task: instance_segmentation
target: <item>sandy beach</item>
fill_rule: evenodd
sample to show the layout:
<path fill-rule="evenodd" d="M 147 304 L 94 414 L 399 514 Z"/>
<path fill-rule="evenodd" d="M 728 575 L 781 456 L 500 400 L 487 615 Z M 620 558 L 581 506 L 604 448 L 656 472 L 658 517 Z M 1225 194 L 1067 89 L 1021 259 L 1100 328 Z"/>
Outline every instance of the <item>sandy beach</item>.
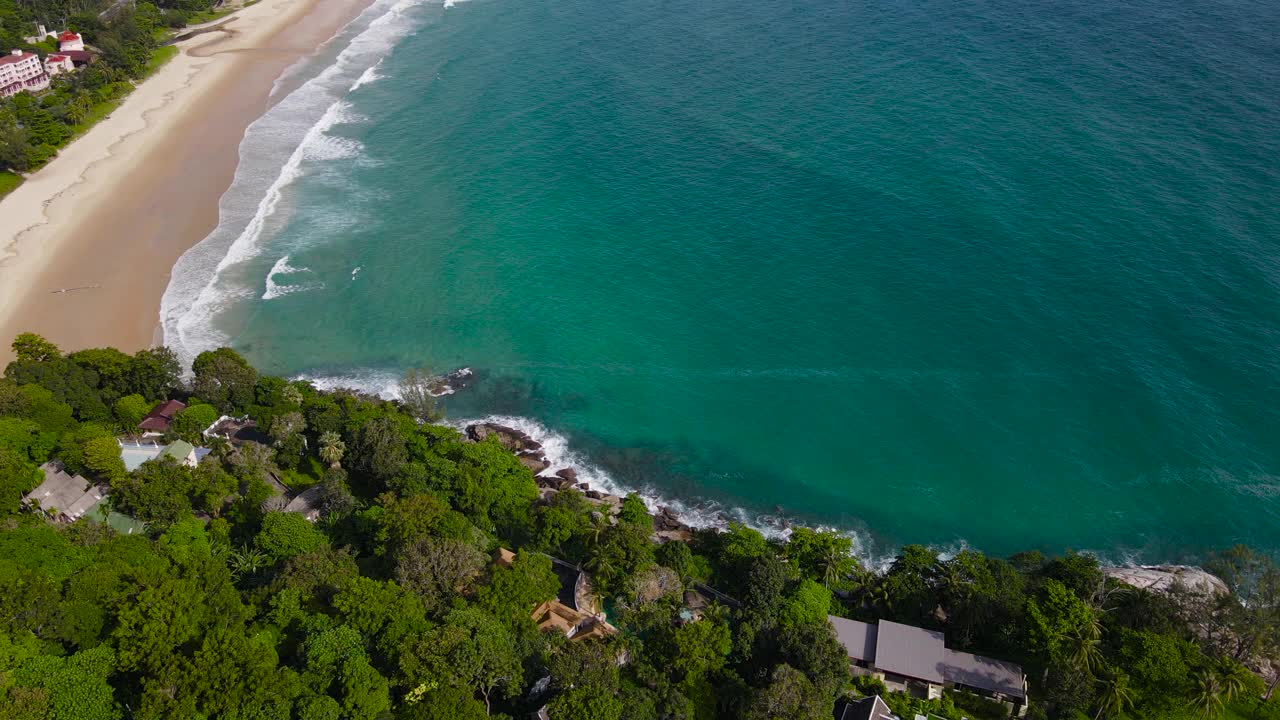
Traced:
<path fill-rule="evenodd" d="M 219 199 L 231 183 L 238 161 L 238 147 L 247 127 L 270 106 L 272 86 L 285 69 L 320 46 L 369 4 L 369 0 L 264 0 L 214 24 L 217 28 L 179 43 L 180 54 L 144 82 L 116 110 L 0 202 L 0 362 L 7 361 L 11 337 L 22 331 L 36 331 L 68 350 L 109 345 L 131 352 L 157 342 L 159 305 L 176 259 L 217 225 Z"/>

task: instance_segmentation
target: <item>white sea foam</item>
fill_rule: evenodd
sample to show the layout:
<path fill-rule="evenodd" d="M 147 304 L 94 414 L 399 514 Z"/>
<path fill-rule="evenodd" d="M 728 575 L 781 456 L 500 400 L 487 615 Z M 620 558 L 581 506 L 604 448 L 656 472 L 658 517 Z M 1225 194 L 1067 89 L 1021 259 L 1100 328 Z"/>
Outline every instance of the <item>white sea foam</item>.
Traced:
<path fill-rule="evenodd" d="M 352 86 L 350 90 L 354 91 L 364 86 L 372 83 L 385 77 L 379 73 L 383 61 L 380 60 L 365 71 Z"/>
<path fill-rule="evenodd" d="M 303 374 L 295 376 L 291 380 L 306 380 L 320 390 L 334 390 L 342 388 L 354 390 L 388 399 L 398 399 L 399 385 L 402 374 L 390 371 L 369 370 L 342 374 L 324 375 L 315 375 Z"/>
<path fill-rule="evenodd" d="M 329 134 L 335 126 L 362 120 L 344 99 L 354 88 L 371 81 L 376 74 L 368 75 L 405 35 L 406 15 L 428 0 L 378 0 L 338 35 L 335 42 L 346 44 L 329 65 L 286 96 L 248 128 L 240 148 L 241 161 L 232 185 L 220 200 L 220 223 L 207 238 L 183 255 L 175 265 L 171 281 L 162 300 L 161 319 L 165 340 L 186 364 L 200 351 L 226 343 L 229 338 L 214 324 L 218 316 L 246 297 L 245 284 L 256 284 L 241 268 L 261 252 L 261 242 L 288 218 L 287 189 L 307 172 L 306 164 L 347 160 L 358 157 L 362 148 L 356 140 Z"/>
<path fill-rule="evenodd" d="M 304 283 L 292 283 L 284 286 L 276 281 L 277 276 L 284 276 L 311 273 L 308 268 L 293 267 L 288 263 L 290 255 L 285 255 L 276 261 L 267 275 L 265 281 L 265 290 L 260 299 L 265 300 L 272 300 L 293 293 L 321 288 L 323 284 L 318 282 Z"/>

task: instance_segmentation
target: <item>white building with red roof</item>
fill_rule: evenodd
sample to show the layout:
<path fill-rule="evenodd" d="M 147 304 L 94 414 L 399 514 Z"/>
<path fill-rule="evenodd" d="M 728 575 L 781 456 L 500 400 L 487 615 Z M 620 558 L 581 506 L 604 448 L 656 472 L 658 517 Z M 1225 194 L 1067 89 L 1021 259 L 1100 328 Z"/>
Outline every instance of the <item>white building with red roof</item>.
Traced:
<path fill-rule="evenodd" d="M 75 66 L 70 56 L 63 54 L 50 54 L 45 58 L 44 63 L 45 72 L 52 77 L 64 72 L 74 72 Z"/>
<path fill-rule="evenodd" d="M 49 84 L 49 78 L 38 56 L 34 53 L 13 50 L 9 55 L 0 56 L 0 97 L 9 97 L 23 91 L 38 91 L 47 88 Z"/>
<path fill-rule="evenodd" d="M 80 34 L 69 31 L 63 31 L 58 35 L 59 51 L 83 51 L 85 48 L 83 40 Z"/>

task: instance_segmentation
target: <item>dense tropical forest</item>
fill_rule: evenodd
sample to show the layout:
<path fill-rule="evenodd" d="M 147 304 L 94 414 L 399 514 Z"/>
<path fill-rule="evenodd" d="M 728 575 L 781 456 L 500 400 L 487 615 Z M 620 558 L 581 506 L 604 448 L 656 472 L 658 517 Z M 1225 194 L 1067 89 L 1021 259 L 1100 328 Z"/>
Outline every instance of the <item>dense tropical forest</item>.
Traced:
<path fill-rule="evenodd" d="M 0 171 L 26 172 L 42 165 L 73 137 L 110 112 L 143 76 L 168 54 L 158 52 L 170 29 L 185 26 L 190 19 L 199 18 L 217 4 L 215 0 L 159 0 L 153 2 L 115 2 L 111 0 L 0 0 L 0 53 L 20 49 L 38 53 L 42 59 L 58 49 L 50 37 L 32 45 L 23 38 L 35 36 L 38 24 L 43 24 L 51 31 L 68 29 L 82 34 L 86 43 L 100 52 L 95 62 L 72 73 L 55 76 L 49 90 L 36 94 L 24 92 L 0 101 Z"/>
<path fill-rule="evenodd" d="M 1030 718 L 1280 718 L 1261 674 L 1280 646 L 1280 575 L 1270 558 L 1236 547 L 1208 562 L 1233 593 L 1143 592 L 1107 579 L 1088 555 L 1024 553 L 1003 560 L 967 550 L 946 558 L 927 548 L 909 545 L 885 573 L 862 569 L 844 535 L 800 529 L 778 542 L 740 525 L 694 532 L 689 542 L 654 543 L 653 517 L 634 495 L 612 510 L 571 487 L 541 495 L 529 469 L 492 437 L 476 443 L 439 424 L 431 398 L 414 374 L 400 402 L 260 374 L 232 349 L 201 353 L 188 374 L 164 347 L 127 354 L 108 348 L 65 353 L 38 336 L 23 334 L 0 383 L 0 718 L 71 720 L 190 718 L 333 720 L 527 717 L 543 708 L 548 718 L 582 720 L 731 718 L 805 720 L 829 718 L 837 698 L 879 693 L 901 718 L 927 712 L 946 718 L 1001 718 L 1008 711 L 992 701 L 953 690 L 930 702 L 890 693 L 875 679 L 854 677 L 826 616 L 885 618 L 945 631 L 951 646 L 1022 663 L 1031 682 Z M 21 501 L 43 479 L 41 465 L 52 459 L 109 487 L 112 510 L 146 524 L 144 532 L 123 534 L 100 522 L 57 523 Z M 530 612 L 560 588 L 550 555 L 587 569 L 618 633 L 582 641 L 537 628 Z M 156 403 L 173 397 L 187 402 L 167 433 L 213 450 L 193 468 L 163 457 L 126 472 L 115 437 L 132 432 Z M 262 432 L 261 442 L 209 440 L 201 432 L 221 415 L 248 416 Z M 319 520 L 283 510 L 274 478 L 294 488 L 318 488 Z M 725 595 L 694 620 L 682 615 L 684 591 L 697 583 Z"/>

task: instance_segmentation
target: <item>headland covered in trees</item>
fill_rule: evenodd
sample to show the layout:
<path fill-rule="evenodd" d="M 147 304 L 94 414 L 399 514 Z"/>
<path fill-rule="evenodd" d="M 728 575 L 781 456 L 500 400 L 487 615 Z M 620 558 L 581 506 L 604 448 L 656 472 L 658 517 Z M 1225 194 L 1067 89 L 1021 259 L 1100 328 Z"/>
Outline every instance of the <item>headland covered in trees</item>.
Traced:
<path fill-rule="evenodd" d="M 638 497 L 608 503 L 569 484 L 540 488 L 529 466 L 491 431 L 463 434 L 438 424 L 429 379 L 411 378 L 398 402 L 260 374 L 229 348 L 201 353 L 187 376 L 167 349 L 63 351 L 37 335 L 23 334 L 0 382 L 0 716 L 13 719 L 222 718 L 320 719 L 540 717 L 582 720 L 730 718 L 820 720 L 841 703 L 875 695 L 897 717 L 1005 718 L 1010 706 L 954 686 L 918 697 L 895 691 L 896 679 L 851 672 L 851 651 L 837 639 L 830 617 L 896 622 L 945 633 L 947 647 L 1020 664 L 1029 685 L 1027 718 L 1280 718 L 1272 661 L 1280 647 L 1280 573 L 1271 559 L 1240 547 L 1223 550 L 1209 563 L 1225 587 L 1138 587 L 1106 575 L 1091 556 L 1024 553 L 997 559 L 969 549 L 948 558 L 922 546 L 906 546 L 882 574 L 861 568 L 846 536 L 800 528 L 775 541 L 741 525 L 663 537 Z M 115 523 L 81 517 L 31 498 L 52 473 L 98 486 Z M 120 441 L 138 435 L 141 425 L 157 443 L 210 450 L 201 459 L 168 452 L 127 470 Z"/>

